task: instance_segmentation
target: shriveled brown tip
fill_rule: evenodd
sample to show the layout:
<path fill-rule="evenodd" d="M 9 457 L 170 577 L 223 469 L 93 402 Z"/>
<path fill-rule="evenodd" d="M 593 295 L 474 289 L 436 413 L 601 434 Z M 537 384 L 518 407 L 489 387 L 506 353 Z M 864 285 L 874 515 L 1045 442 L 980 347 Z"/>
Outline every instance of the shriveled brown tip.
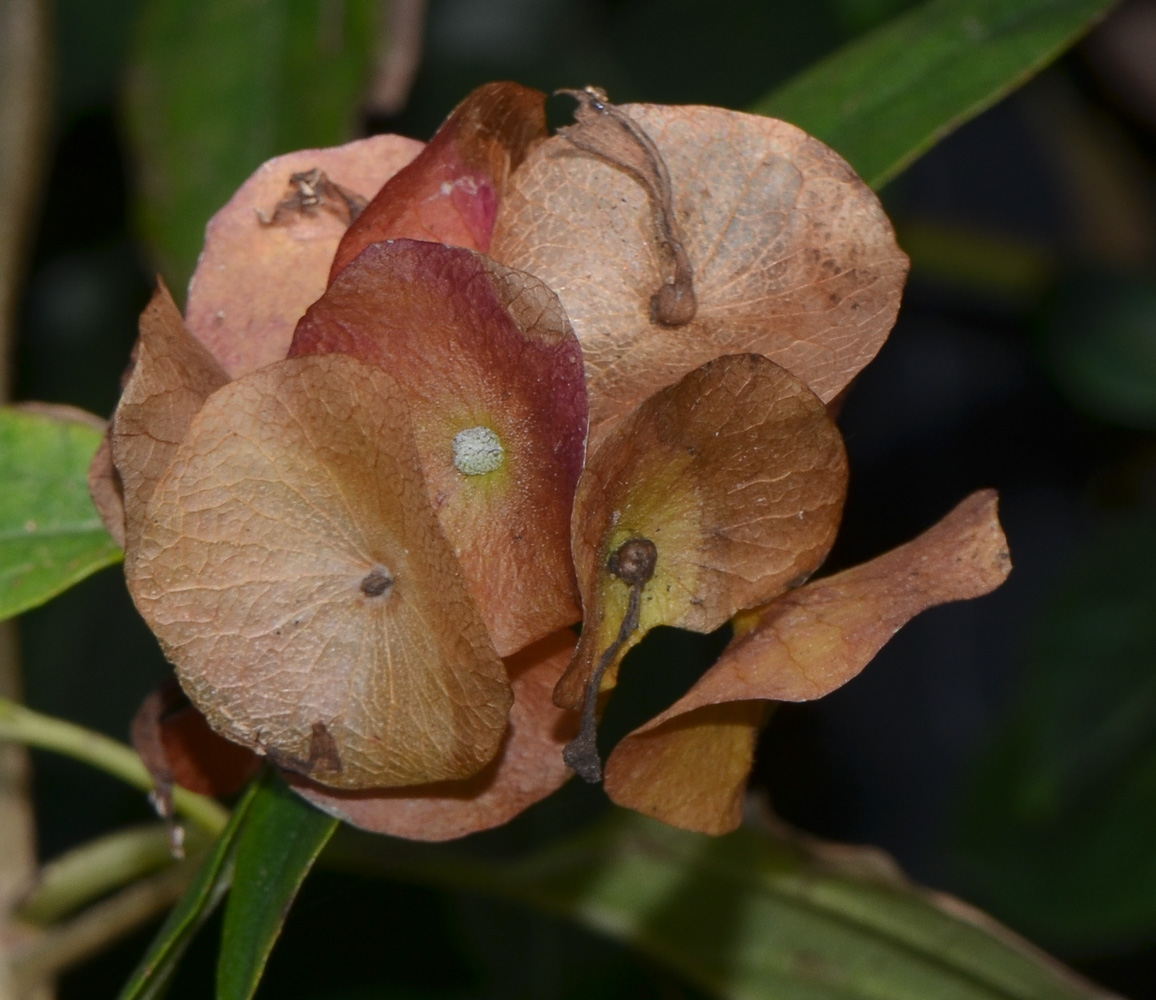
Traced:
<path fill-rule="evenodd" d="M 563 748 L 563 761 L 580 777 L 589 784 L 596 784 L 602 780 L 602 768 L 596 744 L 596 728 L 583 731 Z"/>
<path fill-rule="evenodd" d="M 189 287 L 186 312 L 189 329 L 210 350 L 230 376 L 235 378 L 285 357 L 295 326 L 307 307 L 324 292 L 332 257 L 364 198 L 374 197 L 383 184 L 416 156 L 424 144 L 400 136 L 379 135 L 331 148 L 295 151 L 270 160 L 258 168 L 208 224 L 202 253 Z"/>
<path fill-rule="evenodd" d="M 678 327 L 693 321 L 697 311 L 697 301 L 690 276 L 682 276 L 665 283 L 651 298 L 651 318 L 654 323 L 669 327 Z"/>
<path fill-rule="evenodd" d="M 607 567 L 610 573 L 632 586 L 644 584 L 653 576 L 658 558 L 657 548 L 651 540 L 643 538 L 632 538 L 623 543 L 608 559 Z"/>
<path fill-rule="evenodd" d="M 575 113 L 576 124 L 559 129 L 559 135 L 580 149 L 599 157 L 631 174 L 648 193 L 654 224 L 653 241 L 656 259 L 661 261 L 661 284 L 650 300 L 651 323 L 667 327 L 683 326 L 693 319 L 698 308 L 694 288 L 694 269 L 682 238 L 682 226 L 677 213 L 670 175 L 661 152 L 647 132 L 624 110 L 610 103 L 604 89 L 588 86 L 582 91 L 562 91 L 579 100 Z"/>
<path fill-rule="evenodd" d="M 317 166 L 308 170 L 296 172 L 290 175 L 288 184 L 289 192 L 277 205 L 270 216 L 258 208 L 254 209 L 262 225 L 291 224 L 296 215 L 310 215 L 319 211 L 329 212 L 348 225 L 356 219 L 368 203 L 368 198 L 332 181 L 324 171 Z"/>
<path fill-rule="evenodd" d="M 343 766 L 338 745 L 323 722 L 318 721 L 313 724 L 311 731 L 309 758 L 308 764 L 310 773 L 330 772 L 342 772 Z"/>

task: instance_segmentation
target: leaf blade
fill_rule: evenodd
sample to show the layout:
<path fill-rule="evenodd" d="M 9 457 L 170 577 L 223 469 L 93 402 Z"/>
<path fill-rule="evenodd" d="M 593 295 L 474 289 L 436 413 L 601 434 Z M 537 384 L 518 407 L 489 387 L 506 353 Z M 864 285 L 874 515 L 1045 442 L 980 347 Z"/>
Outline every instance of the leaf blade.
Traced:
<path fill-rule="evenodd" d="M 1076 979 L 1011 934 L 962 905 L 911 885 L 869 849 L 814 846 L 744 828 L 722 839 L 688 834 L 635 815 L 619 813 L 607 824 L 547 855 L 531 859 L 502 874 L 516 894 L 635 945 L 707 989 L 734 1000 L 901 1000 L 928 997 L 975 1000 L 1104 997 L 1108 994 Z"/>
<path fill-rule="evenodd" d="M 235 4 L 225 0 L 150 0 L 143 4 L 135 47 L 130 59 L 126 115 L 142 181 L 141 227 L 153 248 L 172 287 L 184 289 L 201 247 L 205 221 L 223 204 L 254 168 L 274 155 L 296 149 L 334 145 L 352 137 L 356 106 L 369 73 L 377 31 L 377 5 L 370 0 L 333 5 L 317 0 L 291 4 Z"/>
<path fill-rule="evenodd" d="M 120 1000 L 153 1000 L 162 996 L 171 980 L 180 959 L 195 934 L 220 903 L 232 883 L 238 837 L 261 784 L 254 781 L 235 806 L 228 823 L 202 864 L 189 888 L 165 921 L 149 949 L 120 993 Z"/>
<path fill-rule="evenodd" d="M 349 838 L 335 846 L 333 861 L 401 879 L 491 894 L 570 920 L 636 948 L 701 988 L 728 1000 L 984 1000 L 1109 1000 L 1113 995 L 1084 980 L 976 910 L 959 901 L 909 883 L 888 856 L 875 849 L 822 843 L 772 823 L 745 827 L 721 838 L 689 833 L 623 810 L 563 841 L 508 863 L 434 852 L 411 845 Z"/>
<path fill-rule="evenodd" d="M 339 823 L 306 803 L 277 778 L 261 783 L 237 848 L 234 887 L 226 907 L 218 972 L 218 997 L 222 1000 L 248 1000 L 254 993 L 291 905 L 308 872 Z"/>
<path fill-rule="evenodd" d="M 753 111 L 793 122 L 835 148 L 877 190 L 945 136 L 1019 86 L 1076 41 L 1115 0 L 932 0 L 853 42 L 786 83 L 756 104 Z"/>
<path fill-rule="evenodd" d="M 0 410 L 0 523 L 0 621 L 45 602 L 92 573 L 121 559 L 121 553 L 104 527 L 87 491 L 87 467 L 103 436 L 97 428 L 81 421 L 45 413 L 8 408 Z"/>

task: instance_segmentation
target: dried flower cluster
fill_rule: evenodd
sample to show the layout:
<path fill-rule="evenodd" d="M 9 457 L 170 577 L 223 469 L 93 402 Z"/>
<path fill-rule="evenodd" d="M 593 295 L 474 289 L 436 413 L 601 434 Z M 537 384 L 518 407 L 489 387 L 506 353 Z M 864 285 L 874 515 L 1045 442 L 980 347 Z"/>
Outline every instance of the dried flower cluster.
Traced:
<path fill-rule="evenodd" d="M 142 317 L 136 357 L 91 480 L 107 524 L 124 539 L 128 585 L 196 710 L 175 711 L 173 694 L 152 700 L 137 722 L 138 743 L 162 779 L 221 788 L 198 763 L 218 735 L 275 763 L 304 797 L 364 829 L 439 840 L 500 824 L 557 788 L 576 770 L 628 806 L 680 826 L 719 834 L 735 826 L 766 701 L 814 699 L 852 678 L 905 620 L 932 604 L 988 592 L 1006 576 L 1008 561 L 991 493 L 975 494 L 919 539 L 863 566 L 807 584 L 835 540 L 847 484 L 846 454 L 826 407 L 877 352 L 895 319 L 907 264 L 876 198 L 835 153 L 785 122 L 708 107 L 614 106 L 594 87 L 577 93 L 576 123 L 549 137 L 542 93 L 497 83 L 470 94 L 427 146 L 391 135 L 284 156 L 262 167 L 211 222 L 183 319 L 163 286 Z M 708 632 L 733 621 L 734 641 L 683 699 L 599 759 L 595 725 L 627 652 L 658 624 Z M 244 777 L 257 758 L 233 752 L 225 776 Z"/>

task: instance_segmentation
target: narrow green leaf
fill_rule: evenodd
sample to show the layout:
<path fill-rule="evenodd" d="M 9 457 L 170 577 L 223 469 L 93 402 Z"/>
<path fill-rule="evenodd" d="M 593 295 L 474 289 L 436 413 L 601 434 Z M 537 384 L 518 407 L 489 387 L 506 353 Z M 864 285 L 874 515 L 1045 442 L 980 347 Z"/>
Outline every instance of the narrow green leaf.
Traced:
<path fill-rule="evenodd" d="M 237 850 L 234 886 L 226 909 L 218 971 L 218 1000 L 247 1000 L 253 995 L 296 895 L 312 865 L 338 825 L 337 820 L 318 811 L 298 797 L 278 778 L 271 776 L 262 785 L 254 801 Z"/>
<path fill-rule="evenodd" d="M 376 40 L 380 5 L 373 0 L 266 2 L 227 0 L 144 0 L 129 72 L 127 96 L 129 133 L 137 159 L 142 196 L 141 224 L 171 288 L 184 289 L 200 250 L 206 223 L 248 175 L 271 156 L 297 149 L 333 145 L 354 137 L 357 109 L 366 87 Z"/>
<path fill-rule="evenodd" d="M 795 77 L 756 105 L 753 110 L 795 123 L 839 151 L 873 187 L 880 188 L 946 135 L 1025 82 L 1077 40 L 1116 0 L 933 0 L 871 32 Z"/>
<path fill-rule="evenodd" d="M 123 556 L 105 529 L 89 495 L 87 484 L 87 467 L 103 436 L 97 426 L 54 413 L 0 408 L 0 621 L 43 603 L 100 568 L 117 562 Z"/>
<path fill-rule="evenodd" d="M 632 813 L 616 812 L 606 821 L 569 840 L 512 862 L 480 861 L 458 854 L 351 836 L 334 846 L 333 861 L 373 869 L 401 878 L 503 896 L 569 919 L 636 947 L 686 977 L 688 981 L 728 1000 L 1025 1000 L 1104 1000 L 1110 995 L 1073 974 L 1002 927 L 958 901 L 910 884 L 882 852 L 772 834 L 748 828 L 718 839 L 680 831 Z"/>
<path fill-rule="evenodd" d="M 171 912 L 148 951 L 120 994 L 120 1000 L 153 1000 L 163 995 L 175 972 L 178 962 L 197 931 L 214 911 L 230 888 L 233 879 L 238 838 L 260 787 L 260 782 L 252 782 L 235 807 L 229 821 L 206 858 L 185 895 Z"/>

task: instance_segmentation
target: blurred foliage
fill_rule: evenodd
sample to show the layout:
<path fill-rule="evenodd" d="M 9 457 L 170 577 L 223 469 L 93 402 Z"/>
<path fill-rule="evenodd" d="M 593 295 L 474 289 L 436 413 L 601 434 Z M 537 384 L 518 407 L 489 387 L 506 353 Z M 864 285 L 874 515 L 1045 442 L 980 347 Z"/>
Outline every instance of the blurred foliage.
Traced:
<path fill-rule="evenodd" d="M 338 820 L 309 807 L 271 772 L 262 777 L 239 838 L 234 871 L 234 885 L 228 899 L 222 931 L 222 946 L 218 966 L 217 997 L 221 1000 L 247 1000 L 255 993 L 271 952 L 298 891 L 315 860 L 338 826 Z"/>
<path fill-rule="evenodd" d="M 1156 662 L 1156 524 L 1148 515 L 1121 523 L 1092 545 L 1059 583 L 1037 621 L 1025 661 L 1026 673 L 1017 703 L 984 756 L 968 790 L 961 835 L 963 857 L 982 901 L 1041 941 L 1071 951 L 1096 951 L 1120 942 L 1151 939 L 1156 932 Z"/>
<path fill-rule="evenodd" d="M 445 845 L 424 845 L 348 832 L 322 862 L 368 874 L 488 894 L 562 917 L 629 944 L 714 995 L 737 1000 L 818 1000 L 835 996 L 849 1000 L 1034 1000 L 1102 997 L 1099 990 L 1045 961 L 1012 934 L 957 905 L 909 884 L 887 858 L 873 849 L 836 848 L 755 826 L 718 839 L 687 833 L 621 809 L 578 834 L 500 858 Z M 233 862 L 223 862 L 219 846 L 188 896 L 187 909 L 203 916 L 217 899 L 205 886 L 222 885 L 232 870 L 233 888 L 225 916 L 216 995 L 224 1000 L 251 996 L 290 902 L 336 824 L 307 805 L 270 772 L 249 799 Z M 152 996 L 148 982 L 163 983 L 171 971 L 167 956 L 178 954 L 191 923 L 170 920 L 153 946 L 152 980 L 141 971 L 126 998 Z"/>
<path fill-rule="evenodd" d="M 234 874 L 238 845 L 246 821 L 257 797 L 265 786 L 262 782 L 254 781 L 234 806 L 228 823 L 202 863 L 187 891 L 165 920 L 152 946 L 144 956 L 120 993 L 121 1000 L 151 1000 L 164 996 L 171 984 L 179 962 L 195 935 L 229 892 Z"/>
<path fill-rule="evenodd" d="M 130 59 L 126 92 L 129 130 L 139 170 L 141 228 L 170 287 L 185 288 L 202 245 L 205 223 L 257 165 L 275 155 L 298 149 L 335 145 L 356 136 L 359 104 L 366 87 L 378 33 L 379 5 L 372 0 L 287 0 L 278 4 L 256 0 L 141 0 L 140 18 Z"/>
<path fill-rule="evenodd" d="M 825 61 L 815 65 L 754 106 L 753 110 L 794 122 L 839 151 L 872 186 L 879 188 L 951 131 L 1018 86 L 1062 52 L 1111 5 L 1112 0 L 933 0 L 869 33 Z"/>
<path fill-rule="evenodd" d="M 399 844 L 353 835 L 332 860 L 359 868 L 449 886 L 464 886 L 552 912 L 629 943 L 716 996 L 746 1000 L 869 1000 L 958 1000 L 1102 997 L 1098 989 L 1049 963 L 1011 934 L 956 903 L 910 885 L 887 857 L 872 849 L 826 845 L 754 824 L 719 839 L 687 833 L 622 809 L 578 834 L 508 860 L 473 861 L 459 850 Z"/>
<path fill-rule="evenodd" d="M 1099 418 L 1134 428 L 1156 430 L 1156 276 L 1109 272 L 1076 276 L 1061 287 L 1048 308 L 1043 327 L 1043 352 L 1058 384 L 1076 404 Z"/>

